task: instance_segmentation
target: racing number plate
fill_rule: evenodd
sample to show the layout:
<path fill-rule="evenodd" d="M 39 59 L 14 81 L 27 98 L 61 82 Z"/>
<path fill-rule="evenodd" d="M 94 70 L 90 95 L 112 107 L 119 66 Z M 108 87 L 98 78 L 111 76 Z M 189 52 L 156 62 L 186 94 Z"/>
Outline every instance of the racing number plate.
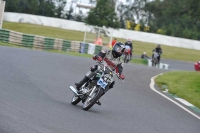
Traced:
<path fill-rule="evenodd" d="M 105 89 L 108 83 L 107 83 L 101 78 L 97 81 L 97 85 L 99 85 L 103 88 Z"/>

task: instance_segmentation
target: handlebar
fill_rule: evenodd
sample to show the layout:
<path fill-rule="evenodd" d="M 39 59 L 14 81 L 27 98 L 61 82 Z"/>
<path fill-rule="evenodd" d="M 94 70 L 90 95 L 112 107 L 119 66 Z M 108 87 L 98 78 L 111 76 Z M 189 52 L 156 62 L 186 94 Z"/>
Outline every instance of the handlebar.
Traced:
<path fill-rule="evenodd" d="M 109 66 L 103 61 L 97 61 L 98 64 L 103 64 L 104 66 L 103 70 L 104 68 L 104 72 L 106 67 L 107 68 L 115 74 L 113 75 L 116 75 L 123 83 L 124 81 L 124 80 L 120 78 L 119 73 L 114 72 L 116 71 L 111 70 Z"/>

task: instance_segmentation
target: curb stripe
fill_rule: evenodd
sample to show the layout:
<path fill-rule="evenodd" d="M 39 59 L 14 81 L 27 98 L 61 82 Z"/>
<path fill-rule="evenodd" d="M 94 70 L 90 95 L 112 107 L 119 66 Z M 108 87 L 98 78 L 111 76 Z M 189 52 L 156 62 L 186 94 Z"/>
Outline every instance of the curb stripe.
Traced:
<path fill-rule="evenodd" d="M 174 98 L 187 106 L 195 106 L 193 105 L 187 101 L 181 98 Z"/>
<path fill-rule="evenodd" d="M 200 120 L 200 117 L 189 110 L 180 104 L 168 97 L 155 89 L 154 87 L 154 83 L 155 85 L 154 79 L 158 76 L 163 74 L 158 74 L 160 75 L 157 75 L 151 78 L 150 88 L 154 91 L 162 96 L 175 104 L 181 108 L 189 113 L 195 117 Z"/>

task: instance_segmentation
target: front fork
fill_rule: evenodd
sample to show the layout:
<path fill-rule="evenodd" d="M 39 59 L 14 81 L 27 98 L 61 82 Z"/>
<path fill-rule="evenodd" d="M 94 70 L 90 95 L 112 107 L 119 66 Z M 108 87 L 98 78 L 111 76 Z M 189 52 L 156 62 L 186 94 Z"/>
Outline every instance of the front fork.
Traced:
<path fill-rule="evenodd" d="M 95 85 L 89 95 L 90 98 L 96 89 L 96 86 Z"/>

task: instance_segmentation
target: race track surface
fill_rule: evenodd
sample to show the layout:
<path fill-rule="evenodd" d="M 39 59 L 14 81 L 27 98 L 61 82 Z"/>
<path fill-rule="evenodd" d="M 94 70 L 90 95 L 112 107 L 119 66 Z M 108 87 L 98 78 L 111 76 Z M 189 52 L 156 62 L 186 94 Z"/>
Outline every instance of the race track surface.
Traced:
<path fill-rule="evenodd" d="M 125 64 L 124 67 L 124 74 L 126 78 L 124 83 L 116 78 L 116 83 L 114 88 L 107 93 L 100 99 L 102 106 L 95 105 L 88 111 L 82 111 L 82 103 L 80 103 L 76 106 L 71 105 L 72 92 L 69 90 L 69 86 L 80 80 L 94 63 L 92 59 L 52 53 L 23 49 L 6 47 L 0 46 L 0 129 L 0 133 L 199 133 L 200 121 L 168 100 L 167 100 L 150 89 L 149 85 L 151 77 L 170 70 L 165 70 L 147 67 L 143 65 Z M 193 70 L 189 66 L 184 67 L 186 63 L 182 62 L 183 70 Z M 180 68 L 178 65 L 180 63 L 175 64 L 173 70 Z"/>

